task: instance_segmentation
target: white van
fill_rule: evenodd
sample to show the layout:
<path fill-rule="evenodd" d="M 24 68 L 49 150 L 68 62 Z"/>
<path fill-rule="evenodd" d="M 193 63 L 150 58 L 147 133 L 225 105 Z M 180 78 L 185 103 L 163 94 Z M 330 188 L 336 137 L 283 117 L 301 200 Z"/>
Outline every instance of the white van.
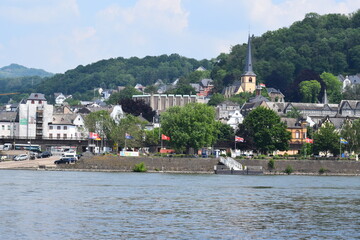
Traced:
<path fill-rule="evenodd" d="M 61 158 L 76 158 L 74 159 L 78 160 L 78 158 L 75 152 L 67 152 L 63 153 Z"/>

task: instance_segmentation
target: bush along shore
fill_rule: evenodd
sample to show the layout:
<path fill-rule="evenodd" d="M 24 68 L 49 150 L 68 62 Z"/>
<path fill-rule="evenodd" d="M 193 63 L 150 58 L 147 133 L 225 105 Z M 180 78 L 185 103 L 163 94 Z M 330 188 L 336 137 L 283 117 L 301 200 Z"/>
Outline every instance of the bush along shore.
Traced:
<path fill-rule="evenodd" d="M 141 172 L 167 172 L 190 173 L 214 173 L 214 166 L 218 164 L 218 159 L 214 158 L 189 158 L 185 157 L 181 158 L 167 157 L 121 157 L 114 155 L 98 155 L 100 156 L 85 157 L 81 158 L 76 164 L 68 164 L 58 165 L 56 169 L 67 170 L 104 171 Z M 235 159 L 245 166 L 261 166 L 265 174 L 312 175 L 360 175 L 360 162 L 353 160 L 331 160 L 281 159 L 266 158 L 262 159 Z"/>

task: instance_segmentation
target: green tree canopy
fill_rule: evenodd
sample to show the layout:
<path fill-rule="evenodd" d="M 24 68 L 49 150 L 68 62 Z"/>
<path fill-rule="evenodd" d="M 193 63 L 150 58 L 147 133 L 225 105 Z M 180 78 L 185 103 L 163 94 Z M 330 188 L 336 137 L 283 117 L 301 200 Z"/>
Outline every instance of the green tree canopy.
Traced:
<path fill-rule="evenodd" d="M 208 105 L 213 106 L 215 106 L 219 104 L 225 100 L 225 98 L 222 94 L 218 93 L 216 93 L 212 95 L 208 103 Z"/>
<path fill-rule="evenodd" d="M 248 132 L 255 144 L 256 149 L 262 153 L 266 153 L 271 152 L 277 150 L 287 150 L 289 146 L 289 142 L 291 138 L 291 133 L 285 129 L 287 129 L 285 123 L 281 122 L 280 117 L 273 111 L 267 108 L 259 107 L 249 113 L 245 118 L 243 124 L 247 132 Z"/>
<path fill-rule="evenodd" d="M 319 152 L 323 152 L 327 155 L 330 153 L 337 155 L 339 152 L 339 145 L 340 137 L 338 133 L 336 131 L 334 125 L 328 122 L 325 122 L 318 130 L 318 131 L 313 134 L 313 152 L 314 154 L 318 154 Z"/>
<path fill-rule="evenodd" d="M 324 72 L 319 76 L 323 79 L 323 80 L 325 84 L 329 100 L 329 102 L 334 103 L 339 103 L 341 100 L 342 95 L 341 97 L 342 84 L 337 77 L 330 73 Z"/>
<path fill-rule="evenodd" d="M 317 99 L 321 89 L 321 86 L 319 82 L 315 80 L 312 80 L 308 81 L 304 81 L 299 84 L 301 94 L 304 102 L 309 102 L 313 103 L 317 102 L 318 99 Z"/>
<path fill-rule="evenodd" d="M 193 148 L 196 150 L 205 147 L 212 146 L 217 139 L 218 133 L 218 125 L 215 119 L 215 112 L 214 108 L 205 104 L 195 103 L 190 103 L 183 107 L 174 106 L 169 109 L 161 115 L 161 127 L 163 133 L 171 138 L 170 145 L 178 151 L 184 152 L 186 149 Z"/>
<path fill-rule="evenodd" d="M 107 101 L 108 104 L 120 104 L 120 101 L 124 99 L 131 99 L 133 95 L 141 95 L 142 93 L 136 90 L 134 87 L 130 86 L 126 86 L 124 89 L 116 93 L 111 94 L 111 95 Z"/>

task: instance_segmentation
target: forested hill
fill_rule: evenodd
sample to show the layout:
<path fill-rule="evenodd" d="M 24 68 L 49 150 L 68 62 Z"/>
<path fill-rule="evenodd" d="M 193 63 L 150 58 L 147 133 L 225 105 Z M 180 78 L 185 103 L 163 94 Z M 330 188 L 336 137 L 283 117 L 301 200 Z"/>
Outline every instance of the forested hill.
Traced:
<path fill-rule="evenodd" d="M 36 76 L 41 77 L 49 77 L 54 75 L 41 69 L 28 68 L 17 64 L 9 64 L 11 65 L 0 68 L 0 78 L 13 78 L 28 77 L 32 77 Z"/>
<path fill-rule="evenodd" d="M 136 57 L 126 59 L 121 57 L 107 60 L 103 60 L 84 66 L 81 65 L 74 69 L 68 71 L 63 74 L 58 74 L 50 78 L 45 80 L 37 86 L 37 91 L 44 93 L 48 96 L 55 92 L 62 92 L 66 94 L 72 94 L 89 92 L 98 87 L 115 89 L 118 86 L 123 86 L 130 85 L 134 86 L 138 83 L 146 86 L 153 84 L 159 79 L 166 83 L 169 83 L 192 72 L 197 68 L 202 66 L 209 70 L 212 70 L 212 64 L 207 60 L 200 61 L 184 57 L 177 54 L 170 54 L 172 55 L 148 56 L 141 59 Z"/>
<path fill-rule="evenodd" d="M 360 10 L 350 15 L 330 14 L 320 16 L 315 13 L 308 13 L 302 21 L 293 23 L 290 27 L 264 33 L 261 37 L 252 37 L 253 59 L 254 71 L 257 75 L 259 81 L 266 83 L 266 87 L 273 87 L 281 90 L 289 100 L 299 101 L 298 88 L 299 82 L 306 80 L 312 80 L 319 79 L 318 75 L 325 71 L 335 75 L 342 74 L 347 75 L 360 73 Z M 211 76 L 215 80 L 217 89 L 221 89 L 225 86 L 240 78 L 244 64 L 246 48 L 246 44 L 233 46 L 230 54 L 221 54 L 217 59 L 217 64 L 213 69 Z"/>

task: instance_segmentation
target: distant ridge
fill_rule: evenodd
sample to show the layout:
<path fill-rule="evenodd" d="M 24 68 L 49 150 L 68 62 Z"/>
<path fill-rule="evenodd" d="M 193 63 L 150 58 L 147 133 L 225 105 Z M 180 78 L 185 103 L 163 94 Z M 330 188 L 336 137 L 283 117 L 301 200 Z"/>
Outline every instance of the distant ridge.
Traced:
<path fill-rule="evenodd" d="M 0 68 L 0 78 L 14 78 L 23 77 L 38 76 L 42 78 L 46 77 L 50 77 L 54 75 L 53 73 L 50 73 L 43 70 L 42 69 L 28 68 L 18 64 L 9 64 L 11 65 Z"/>

